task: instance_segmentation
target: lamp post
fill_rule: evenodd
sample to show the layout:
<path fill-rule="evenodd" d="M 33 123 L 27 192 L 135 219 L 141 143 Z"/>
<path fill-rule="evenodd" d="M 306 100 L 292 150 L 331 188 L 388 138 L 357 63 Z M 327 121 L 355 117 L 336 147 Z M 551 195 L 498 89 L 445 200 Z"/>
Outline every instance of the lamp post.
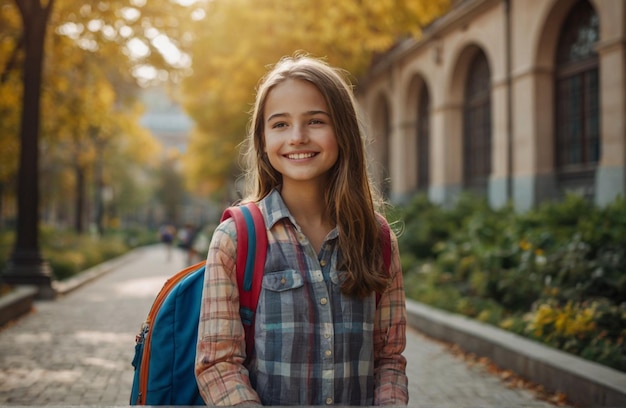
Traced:
<path fill-rule="evenodd" d="M 22 17 L 24 31 L 23 106 L 21 115 L 20 154 L 18 181 L 18 212 L 15 247 L 7 263 L 7 267 L 2 277 L 3 282 L 10 284 L 26 284 L 38 287 L 38 297 L 42 299 L 51 299 L 56 296 L 51 284 L 51 269 L 40 252 L 38 239 L 39 215 L 39 148 L 38 143 L 40 111 L 40 100 L 45 34 L 50 11 L 55 0 L 50 0 L 42 5 L 39 1 L 16 1 Z"/>

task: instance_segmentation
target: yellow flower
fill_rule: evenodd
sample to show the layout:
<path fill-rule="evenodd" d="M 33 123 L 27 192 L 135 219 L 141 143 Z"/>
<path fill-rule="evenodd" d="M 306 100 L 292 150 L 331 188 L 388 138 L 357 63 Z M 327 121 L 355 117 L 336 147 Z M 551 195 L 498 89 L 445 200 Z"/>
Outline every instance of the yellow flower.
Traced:
<path fill-rule="evenodd" d="M 546 304 L 541 304 L 534 314 L 535 315 L 530 317 L 530 321 L 528 327 L 529 330 L 533 332 L 536 336 L 541 337 L 544 333 L 544 327 L 552 323 L 556 320 L 556 314 L 554 309 L 550 305 Z"/>
<path fill-rule="evenodd" d="M 499 326 L 504 329 L 507 330 L 511 329 L 513 326 L 515 321 L 511 318 L 507 318 L 500 322 Z"/>
<path fill-rule="evenodd" d="M 519 246 L 523 251 L 527 251 L 531 249 L 532 247 L 531 243 L 524 239 L 520 241 Z"/>

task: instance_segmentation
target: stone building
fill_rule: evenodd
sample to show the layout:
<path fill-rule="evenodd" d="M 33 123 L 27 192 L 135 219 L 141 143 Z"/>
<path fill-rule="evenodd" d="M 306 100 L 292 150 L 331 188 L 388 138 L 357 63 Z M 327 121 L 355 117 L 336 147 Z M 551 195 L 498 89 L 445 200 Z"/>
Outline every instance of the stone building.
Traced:
<path fill-rule="evenodd" d="M 140 121 L 141 125 L 150 131 L 163 147 L 166 152 L 174 150 L 182 155 L 187 149 L 188 141 L 193 125 L 193 121 L 186 115 L 178 102 L 162 87 L 151 87 L 143 90 L 141 98 L 146 110 Z"/>
<path fill-rule="evenodd" d="M 562 198 L 568 191 L 582 194 L 602 206 L 626 191 L 626 0 L 453 0 L 451 10 L 424 30 L 422 39 L 402 41 L 378 58 L 365 78 L 360 81 L 358 97 L 374 139 L 370 147 L 378 167 L 372 171 L 392 201 L 400 202 L 419 192 L 426 193 L 432 202 L 450 205 L 461 191 L 469 190 L 486 197 L 492 206 L 499 207 L 511 200 L 519 211 L 525 211 L 546 200 Z"/>

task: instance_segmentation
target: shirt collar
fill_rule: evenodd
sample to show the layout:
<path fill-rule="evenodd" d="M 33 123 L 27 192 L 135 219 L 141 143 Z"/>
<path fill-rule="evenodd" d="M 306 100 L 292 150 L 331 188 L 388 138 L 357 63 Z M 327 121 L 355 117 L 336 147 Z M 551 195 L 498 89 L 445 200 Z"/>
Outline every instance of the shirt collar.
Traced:
<path fill-rule="evenodd" d="M 273 189 L 266 197 L 260 201 L 261 206 L 265 211 L 262 212 L 265 220 L 266 228 L 270 229 L 279 221 L 285 218 L 289 218 L 294 225 L 298 225 L 295 222 L 283 200 L 282 197 L 277 189 Z"/>
<path fill-rule="evenodd" d="M 279 221 L 287 217 L 299 232 L 300 231 L 300 227 L 287 208 L 278 189 L 274 188 L 266 197 L 261 200 L 260 204 L 264 211 L 262 211 L 264 217 L 266 228 L 269 230 Z M 328 235 L 327 239 L 335 239 L 338 235 L 338 228 L 334 228 Z"/>

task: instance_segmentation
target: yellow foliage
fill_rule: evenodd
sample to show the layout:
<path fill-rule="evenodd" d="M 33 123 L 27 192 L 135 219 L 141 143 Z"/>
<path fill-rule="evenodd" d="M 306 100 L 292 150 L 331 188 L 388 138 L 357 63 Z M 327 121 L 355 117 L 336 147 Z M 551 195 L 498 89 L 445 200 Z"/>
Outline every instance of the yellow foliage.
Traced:
<path fill-rule="evenodd" d="M 535 312 L 527 315 L 528 324 L 527 329 L 538 337 L 545 337 L 549 338 L 562 337 L 576 337 L 586 335 L 595 331 L 596 326 L 594 321 L 596 313 L 596 304 L 583 305 L 570 301 L 563 307 L 550 303 L 545 303 L 540 305 Z"/>
<path fill-rule="evenodd" d="M 489 322 L 492 313 L 488 310 L 484 310 L 480 312 L 476 318 L 480 321 L 483 322 Z"/>
<path fill-rule="evenodd" d="M 13 2 L 0 1 L 0 72 L 3 76 L 3 81 L 0 85 L 0 183 L 13 181 L 16 177 L 19 153 L 19 125 L 21 109 L 22 86 L 18 69 L 19 65 L 14 61 L 13 70 L 5 71 L 8 67 L 16 49 L 21 31 L 21 22 L 18 11 Z"/>
<path fill-rule="evenodd" d="M 150 133 L 150 132 L 138 126 L 133 126 L 122 136 L 125 142 L 123 146 L 124 146 L 123 154 L 127 155 L 133 159 L 136 163 L 143 164 L 149 164 L 156 165 L 159 155 L 162 150 L 162 147 L 159 143 Z"/>
<path fill-rule="evenodd" d="M 506 318 L 499 323 L 499 325 L 502 329 L 509 330 L 514 326 L 515 322 L 515 320 L 514 319 L 509 317 L 510 318 Z"/>
<path fill-rule="evenodd" d="M 191 184 L 206 189 L 222 188 L 225 179 L 236 172 L 237 147 L 245 136 L 247 120 L 257 82 L 267 68 L 281 57 L 299 51 L 326 58 L 330 63 L 347 69 L 357 77 L 365 71 L 373 54 L 387 49 L 399 38 L 419 34 L 420 28 L 447 9 L 449 0 L 433 0 L 426 2 L 411 0 L 381 0 L 364 2 L 360 0 L 318 0 L 314 2 L 299 0 L 206 0 L 187 8 L 174 1 L 133 2 L 112 0 L 93 3 L 76 0 L 57 0 L 50 16 L 47 39 L 41 107 L 41 137 L 49 148 L 69 162 L 77 161 L 87 166 L 106 154 L 126 154 L 141 163 L 147 163 L 159 150 L 157 143 L 137 126 L 138 112 L 127 110 L 126 97 L 133 92 L 126 90 L 132 67 L 149 63 L 158 70 L 170 70 L 172 79 L 177 76 L 153 41 L 155 34 L 164 34 L 183 51 L 188 51 L 193 57 L 193 70 L 184 83 L 184 107 L 197 124 L 184 163 Z M 4 163 L 15 162 L 21 87 L 17 75 L 0 88 L 0 160 Z M 21 19 L 13 1 L 0 1 L 0 62 L 4 67 L 21 31 Z M 131 56 L 127 42 L 134 37 L 144 41 L 149 50 L 144 56 Z M 192 23 L 192 11 L 204 7 L 205 18 Z M 125 18 L 123 10 L 133 9 L 137 13 L 134 19 Z"/>
<path fill-rule="evenodd" d="M 15 108 L 20 106 L 21 94 L 21 88 L 14 82 L 8 82 L 4 84 L 0 84 L 0 164 L 0 183 L 14 177 L 17 171 L 17 162 L 19 155 L 19 128 L 20 110 Z"/>
<path fill-rule="evenodd" d="M 531 249 L 532 249 L 532 244 L 528 241 L 524 239 L 525 240 L 520 241 L 519 244 L 520 249 L 524 250 L 522 251 L 527 251 Z"/>
<path fill-rule="evenodd" d="M 237 156 L 236 147 L 245 136 L 248 113 L 253 103 L 256 84 L 268 67 L 282 57 L 299 51 L 327 59 L 330 64 L 342 67 L 357 77 L 365 72 L 374 53 L 384 51 L 400 38 L 420 35 L 420 28 L 449 8 L 449 0 L 432 0 L 424 3 L 411 0 L 381 0 L 364 2 L 359 0 L 318 0 L 314 2 L 299 0 L 214 0 L 206 3 L 206 17 L 194 26 L 195 35 L 191 48 L 193 59 L 193 73 L 183 82 L 183 102 L 187 111 L 198 125 L 185 158 L 186 172 L 194 184 L 201 182 L 204 177 L 229 177 Z"/>

